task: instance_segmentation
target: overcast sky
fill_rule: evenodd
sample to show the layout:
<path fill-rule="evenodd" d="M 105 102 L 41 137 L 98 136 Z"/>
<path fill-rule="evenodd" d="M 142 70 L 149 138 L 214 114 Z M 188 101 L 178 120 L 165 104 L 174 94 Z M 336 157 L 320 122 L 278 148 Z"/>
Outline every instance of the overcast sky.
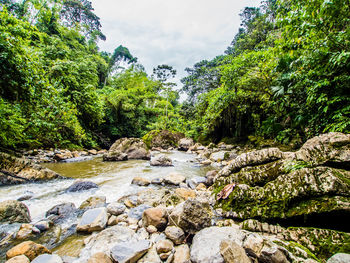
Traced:
<path fill-rule="evenodd" d="M 103 33 L 107 36 L 107 40 L 98 42 L 101 50 L 112 52 L 119 45 L 126 46 L 134 56 L 138 57 L 138 62 L 145 66 L 147 72 L 151 73 L 153 68 L 161 64 L 167 64 L 173 66 L 178 72 L 178 79 L 185 76 L 184 69 L 193 65 L 203 59 L 211 59 L 223 53 L 237 32 L 240 25 L 240 19 L 239 14 L 245 6 L 258 6 L 261 0 L 92 0 L 95 12 L 101 19 Z"/>

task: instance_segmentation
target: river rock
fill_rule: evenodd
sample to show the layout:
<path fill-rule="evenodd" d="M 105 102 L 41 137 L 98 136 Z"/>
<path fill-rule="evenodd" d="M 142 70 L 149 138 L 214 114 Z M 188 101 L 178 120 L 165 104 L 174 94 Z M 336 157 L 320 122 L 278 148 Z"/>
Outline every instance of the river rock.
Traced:
<path fill-rule="evenodd" d="M 146 210 L 150 208 L 151 208 L 151 206 L 144 204 L 138 206 L 134 208 L 132 208 L 130 209 L 128 214 L 130 218 L 133 218 L 139 220 L 141 219 L 144 212 Z"/>
<path fill-rule="evenodd" d="M 165 230 L 165 234 L 170 240 L 174 242 L 174 244 L 179 245 L 183 243 L 185 239 L 185 235 L 184 231 L 180 228 L 176 226 L 168 226 Z"/>
<path fill-rule="evenodd" d="M 163 188 L 159 189 L 145 189 L 137 193 L 137 203 L 140 204 L 145 204 L 151 206 L 157 206 L 163 203 L 164 203 L 164 198 L 166 194 L 167 190 Z"/>
<path fill-rule="evenodd" d="M 213 171 L 208 171 L 206 174 L 206 180 L 205 184 L 208 186 L 209 186 L 213 185 L 214 181 L 215 178 L 218 172 L 215 170 L 211 170 Z"/>
<path fill-rule="evenodd" d="M 139 263 L 162 263 L 162 261 L 159 256 L 156 250 L 155 246 L 152 246 L 148 251 L 138 262 Z"/>
<path fill-rule="evenodd" d="M 33 260 L 33 259 L 42 254 L 49 253 L 49 254 L 52 252 L 42 245 L 35 243 L 32 241 L 25 241 L 10 249 L 6 254 L 7 259 L 13 258 L 13 257 L 21 255 L 25 255 L 29 260 Z"/>
<path fill-rule="evenodd" d="M 174 246 L 173 242 L 170 242 L 172 241 L 165 239 L 167 240 L 161 240 L 156 243 L 156 249 L 158 254 L 165 253 L 167 253 L 173 250 Z"/>
<path fill-rule="evenodd" d="M 0 153 L 0 185 L 6 185 L 26 183 L 32 181 L 43 181 L 55 179 L 64 179 L 59 174 L 55 172 L 40 165 L 36 164 L 30 160 L 23 158 L 17 158 L 8 154 L 4 153 Z"/>
<path fill-rule="evenodd" d="M 29 223 L 31 220 L 30 213 L 28 208 L 24 203 L 17 201 L 13 200 L 10 200 L 6 201 L 0 202 L 0 223 L 4 222 L 15 223 Z"/>
<path fill-rule="evenodd" d="M 178 145 L 179 145 L 178 150 L 183 151 L 188 151 L 191 146 L 193 146 L 194 143 L 192 139 L 190 138 L 183 138 L 179 140 Z"/>
<path fill-rule="evenodd" d="M 110 257 L 104 253 L 102 252 L 97 252 L 99 253 L 95 253 L 92 257 L 91 256 L 87 263 L 113 263 Z"/>
<path fill-rule="evenodd" d="M 81 252 L 80 257 L 89 258 L 96 253 L 101 252 L 106 253 L 104 254 L 110 255 L 110 249 L 116 244 L 129 241 L 136 241 L 137 239 L 135 232 L 127 227 L 119 226 L 112 226 L 94 235 L 89 236 L 84 240 L 85 246 Z"/>
<path fill-rule="evenodd" d="M 186 244 L 182 244 L 184 245 L 176 246 L 174 256 L 173 263 L 191 263 L 190 254 L 190 249 L 188 245 Z"/>
<path fill-rule="evenodd" d="M 176 196 L 177 194 L 181 199 L 186 200 L 189 198 L 195 198 L 196 196 L 196 192 L 194 190 L 183 188 L 176 188 L 175 192 Z"/>
<path fill-rule="evenodd" d="M 12 258 L 5 262 L 6 263 L 30 263 L 30 260 L 24 255 L 18 255 L 20 256 L 16 256 Z"/>
<path fill-rule="evenodd" d="M 150 165 L 153 166 L 172 166 L 173 164 L 172 165 L 172 160 L 167 156 L 163 154 L 161 154 L 151 159 Z"/>
<path fill-rule="evenodd" d="M 103 230 L 106 227 L 108 219 L 107 213 L 107 209 L 103 207 L 104 208 L 96 208 L 88 210 L 84 213 L 77 227 L 77 231 L 86 232 L 90 232 Z"/>
<path fill-rule="evenodd" d="M 115 203 L 111 203 L 107 205 L 107 212 L 112 215 L 117 216 L 123 213 L 126 209 L 125 205 L 124 205 L 120 203 L 114 202 Z"/>
<path fill-rule="evenodd" d="M 144 178 L 140 177 L 134 177 L 131 183 L 132 184 L 138 185 L 141 186 L 148 186 L 151 182 L 148 180 Z"/>
<path fill-rule="evenodd" d="M 119 152 L 127 154 L 127 158 L 130 159 L 137 159 L 150 160 L 151 155 L 149 150 L 147 146 L 142 140 L 143 139 L 131 138 L 124 138 L 117 140 L 111 147 L 108 152 L 109 155 L 113 152 Z"/>
<path fill-rule="evenodd" d="M 63 261 L 61 257 L 55 254 L 44 254 L 40 255 L 33 260 L 32 263 L 63 263 Z"/>
<path fill-rule="evenodd" d="M 196 199 L 189 199 L 184 202 L 176 206 L 172 212 L 169 217 L 169 225 L 174 225 L 179 227 L 188 233 L 194 234 L 204 228 L 211 226 L 211 218 L 213 213 L 211 208 L 208 202 Z"/>
<path fill-rule="evenodd" d="M 45 216 L 51 220 L 55 223 L 61 222 L 76 213 L 77 209 L 74 203 L 63 203 L 53 207 L 46 212 Z"/>
<path fill-rule="evenodd" d="M 350 261 L 350 254 L 342 253 L 337 253 L 327 260 L 327 263 L 349 263 Z"/>
<path fill-rule="evenodd" d="M 16 235 L 16 239 L 20 240 L 24 240 L 29 238 L 29 237 L 33 235 L 41 233 L 39 232 L 41 231 L 34 226 L 30 224 L 22 224 L 19 230 Z"/>
<path fill-rule="evenodd" d="M 90 181 L 77 180 L 65 191 L 68 192 L 76 192 L 83 191 L 91 189 L 98 188 L 98 185 Z"/>
<path fill-rule="evenodd" d="M 105 153 L 103 156 L 103 161 L 126 161 L 128 159 L 128 155 L 125 153 L 121 152 L 117 150 L 116 151 Z"/>
<path fill-rule="evenodd" d="M 79 209 L 84 210 L 96 208 L 103 207 L 107 206 L 106 205 L 106 197 L 104 196 L 94 196 L 90 197 L 86 200 L 80 205 Z"/>
<path fill-rule="evenodd" d="M 164 178 L 164 182 L 167 184 L 174 185 L 178 185 L 186 180 L 186 176 L 185 178 L 183 175 L 176 173 L 170 173 L 169 175 Z"/>
<path fill-rule="evenodd" d="M 143 137 L 143 139 L 147 145 L 151 148 L 156 148 L 167 149 L 171 147 L 176 147 L 178 142 L 181 138 L 185 137 L 183 133 L 164 130 L 158 131 L 160 130 L 154 130 L 152 131 L 151 131 Z"/>
<path fill-rule="evenodd" d="M 241 245 L 244 239 L 245 235 L 239 230 L 234 228 L 228 227 L 210 227 L 203 229 L 196 234 L 193 239 L 191 249 L 191 261 L 194 263 L 212 262 L 213 263 L 224 263 L 224 258 L 221 256 L 220 249 L 221 242 L 224 240 L 230 240 L 234 241 L 239 245 Z"/>
<path fill-rule="evenodd" d="M 48 220 L 42 220 L 36 223 L 35 224 L 34 226 L 42 232 L 47 231 L 50 227 L 51 224 L 53 224 L 53 222 Z"/>
<path fill-rule="evenodd" d="M 230 240 L 222 240 L 220 244 L 220 252 L 223 258 L 224 258 L 224 262 L 237 263 L 251 263 L 250 259 L 246 254 L 245 250 L 235 242 Z"/>
<path fill-rule="evenodd" d="M 119 263 L 128 263 L 126 262 L 132 263 L 137 262 L 137 260 L 141 258 L 148 251 L 150 247 L 150 242 L 146 240 L 139 240 L 141 241 L 131 242 L 123 242 L 119 243 L 113 247 L 112 247 L 111 251 L 111 255 L 112 259 Z"/>
<path fill-rule="evenodd" d="M 146 209 L 143 213 L 142 218 L 143 226 L 146 227 L 150 225 L 152 225 L 156 227 L 157 229 L 161 231 L 162 230 L 166 227 L 167 223 L 167 213 L 166 208 L 160 207 L 154 207 L 156 208 L 152 208 Z"/>
<path fill-rule="evenodd" d="M 156 227 L 152 225 L 149 225 L 149 227 L 148 225 L 146 229 L 149 234 L 152 234 L 157 232 L 158 231 Z"/>
<path fill-rule="evenodd" d="M 192 178 L 186 180 L 187 185 L 192 189 L 196 189 L 196 188 L 200 183 L 204 183 L 206 182 L 206 178 L 204 177 L 198 176 L 196 176 Z"/>

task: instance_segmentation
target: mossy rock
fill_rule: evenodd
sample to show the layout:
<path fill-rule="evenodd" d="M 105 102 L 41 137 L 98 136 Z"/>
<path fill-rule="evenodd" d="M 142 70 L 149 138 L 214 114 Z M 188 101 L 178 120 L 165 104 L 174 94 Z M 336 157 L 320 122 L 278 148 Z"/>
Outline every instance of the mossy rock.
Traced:
<path fill-rule="evenodd" d="M 177 147 L 178 145 L 178 141 L 186 136 L 183 133 L 165 130 L 153 130 L 148 133 L 142 138 L 144 142 L 149 148 L 158 147 L 166 149 L 166 148 L 173 147 Z"/>

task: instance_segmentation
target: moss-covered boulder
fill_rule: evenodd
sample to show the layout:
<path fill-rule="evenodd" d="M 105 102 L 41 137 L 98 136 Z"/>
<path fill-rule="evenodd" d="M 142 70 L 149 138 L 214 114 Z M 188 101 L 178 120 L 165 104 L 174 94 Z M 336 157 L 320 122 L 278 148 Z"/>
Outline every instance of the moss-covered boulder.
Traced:
<path fill-rule="evenodd" d="M 45 168 L 40 165 L 34 163 L 30 160 L 23 158 L 18 158 L 8 154 L 4 153 L 0 153 L 0 185 L 7 185 L 18 184 L 36 181 L 42 181 L 55 179 L 59 178 L 63 178 L 57 173 L 47 168 Z"/>
<path fill-rule="evenodd" d="M 148 133 L 142 138 L 143 140 L 149 148 L 158 148 L 167 149 L 171 147 L 177 147 L 178 145 L 178 141 L 186 136 L 183 133 L 166 130 L 153 130 Z"/>
<path fill-rule="evenodd" d="M 135 159 L 150 160 L 151 156 L 150 151 L 146 144 L 144 143 L 142 139 L 136 138 L 124 138 L 117 140 L 111 147 L 108 152 L 104 155 L 104 159 L 107 160 L 112 161 L 113 158 L 108 158 L 111 156 L 116 156 L 114 155 L 120 156 L 122 153 L 127 155 L 127 158 L 124 157 L 120 159 L 122 160 L 131 159 Z"/>
<path fill-rule="evenodd" d="M 6 222 L 13 223 L 17 223 L 15 222 L 22 223 L 28 223 L 32 220 L 31 219 L 28 207 L 23 203 L 18 201 L 13 200 L 10 200 L 6 201 L 0 202 L 0 223 Z"/>

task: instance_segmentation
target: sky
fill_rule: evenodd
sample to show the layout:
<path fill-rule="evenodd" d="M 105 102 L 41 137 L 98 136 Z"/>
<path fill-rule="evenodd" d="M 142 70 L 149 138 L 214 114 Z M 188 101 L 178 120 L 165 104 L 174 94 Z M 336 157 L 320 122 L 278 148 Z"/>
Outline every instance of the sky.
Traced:
<path fill-rule="evenodd" d="M 174 67 L 178 72 L 175 82 L 179 83 L 179 79 L 186 76 L 185 69 L 204 59 L 211 59 L 223 53 L 229 45 L 237 32 L 240 25 L 239 14 L 245 6 L 258 6 L 261 0 L 90 0 L 97 16 L 101 18 L 102 30 L 108 40 L 99 42 L 100 50 L 111 52 L 120 45 L 127 47 L 133 56 L 138 57 L 138 62 L 146 68 L 147 73 L 151 74 L 156 65 L 167 64 Z"/>

